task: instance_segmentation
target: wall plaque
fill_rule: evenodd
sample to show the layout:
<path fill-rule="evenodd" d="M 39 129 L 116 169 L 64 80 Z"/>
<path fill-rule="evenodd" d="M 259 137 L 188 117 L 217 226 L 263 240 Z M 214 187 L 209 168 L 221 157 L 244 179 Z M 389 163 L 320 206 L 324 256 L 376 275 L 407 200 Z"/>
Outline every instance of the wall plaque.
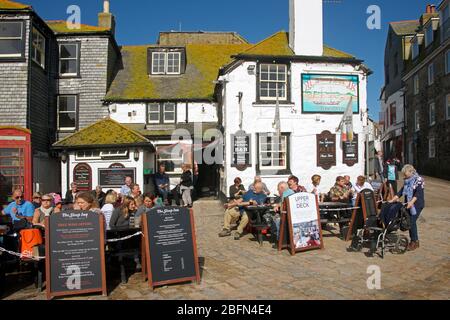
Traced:
<path fill-rule="evenodd" d="M 336 166 L 336 135 L 328 131 L 323 131 L 322 133 L 317 135 L 317 166 L 327 170 L 331 169 L 331 167 Z"/>
<path fill-rule="evenodd" d="M 351 167 L 357 163 L 358 163 L 358 135 L 356 134 L 355 133 L 353 141 L 349 142 L 350 141 L 343 142 L 343 147 L 342 145 L 343 153 L 343 163 Z"/>
<path fill-rule="evenodd" d="M 244 132 L 246 131 L 238 131 L 235 135 L 231 135 L 231 144 L 232 164 L 231 166 L 236 168 L 241 171 L 245 170 L 249 167 L 251 167 L 251 135 Z"/>
<path fill-rule="evenodd" d="M 92 172 L 91 168 L 88 164 L 84 163 L 80 163 L 74 168 L 73 173 L 73 181 L 77 184 L 79 192 L 80 191 L 92 191 Z"/>

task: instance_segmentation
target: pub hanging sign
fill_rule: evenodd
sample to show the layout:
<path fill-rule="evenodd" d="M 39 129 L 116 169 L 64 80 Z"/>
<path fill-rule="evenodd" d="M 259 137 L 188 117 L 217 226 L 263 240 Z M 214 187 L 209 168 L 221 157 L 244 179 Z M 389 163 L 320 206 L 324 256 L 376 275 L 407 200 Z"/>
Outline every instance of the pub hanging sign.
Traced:
<path fill-rule="evenodd" d="M 358 135 L 356 134 L 355 133 L 353 141 L 347 141 L 343 142 L 342 149 L 343 147 L 343 163 L 350 167 L 354 166 L 358 161 Z"/>
<path fill-rule="evenodd" d="M 336 166 L 336 135 L 328 131 L 323 131 L 322 133 L 317 135 L 317 166 L 327 170 L 331 169 L 334 166 Z"/>
<path fill-rule="evenodd" d="M 231 148 L 232 162 L 231 166 L 236 168 L 240 171 L 245 171 L 249 167 L 251 167 L 251 134 L 246 134 L 245 131 L 238 131 L 235 135 L 231 135 Z"/>

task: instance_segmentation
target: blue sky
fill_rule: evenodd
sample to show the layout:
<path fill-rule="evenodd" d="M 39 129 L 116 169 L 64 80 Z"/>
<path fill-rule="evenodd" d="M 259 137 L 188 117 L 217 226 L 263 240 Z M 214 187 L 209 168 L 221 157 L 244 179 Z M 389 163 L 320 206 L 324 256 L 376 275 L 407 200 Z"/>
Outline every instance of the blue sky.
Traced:
<path fill-rule="evenodd" d="M 289 29 L 288 0 L 228 0 L 224 1 L 204 0 L 173 0 L 169 1 L 129 0 L 111 0 L 111 11 L 115 14 L 117 21 L 117 40 L 120 45 L 155 43 L 159 31 L 179 30 L 180 26 L 183 31 L 236 31 L 251 42 L 257 42 L 278 31 Z M 416 19 L 425 11 L 426 4 L 439 4 L 439 0 L 324 0 L 324 42 L 330 46 L 350 53 L 363 60 L 375 73 L 369 78 L 368 95 L 368 103 L 371 117 L 378 121 L 379 107 L 379 93 L 384 82 L 383 65 L 385 41 L 389 22 Z M 21 2 L 30 3 L 42 18 L 48 20 L 65 20 L 67 6 L 74 4 L 80 6 L 82 14 L 82 23 L 97 25 L 97 14 L 102 8 L 103 0 L 24 0 Z M 365 12 L 370 5 L 378 5 L 381 9 L 382 30 L 370 30 L 365 26 L 369 15 Z"/>

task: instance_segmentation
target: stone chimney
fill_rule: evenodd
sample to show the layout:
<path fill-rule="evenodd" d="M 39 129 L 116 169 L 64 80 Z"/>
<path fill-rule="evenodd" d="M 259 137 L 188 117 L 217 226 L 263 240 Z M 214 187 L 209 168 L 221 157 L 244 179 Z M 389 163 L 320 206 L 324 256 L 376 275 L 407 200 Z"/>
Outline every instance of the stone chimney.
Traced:
<path fill-rule="evenodd" d="M 296 55 L 313 56 L 323 56 L 323 0 L 289 0 L 289 11 L 290 22 L 289 31 L 289 40 L 290 46 Z"/>
<path fill-rule="evenodd" d="M 98 16 L 98 26 L 103 28 L 107 28 L 110 29 L 113 34 L 115 33 L 115 18 L 110 12 L 110 1 L 108 0 L 104 0 L 103 3 L 103 12 L 99 13 Z"/>

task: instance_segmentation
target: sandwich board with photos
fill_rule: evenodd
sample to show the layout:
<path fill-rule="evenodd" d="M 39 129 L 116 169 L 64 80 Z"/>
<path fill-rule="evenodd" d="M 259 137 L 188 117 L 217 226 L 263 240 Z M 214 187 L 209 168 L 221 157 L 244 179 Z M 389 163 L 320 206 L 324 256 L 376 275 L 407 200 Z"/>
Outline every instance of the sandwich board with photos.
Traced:
<path fill-rule="evenodd" d="M 375 195 L 374 191 L 367 189 L 363 189 L 357 196 L 355 204 L 355 209 L 353 211 L 346 237 L 346 241 L 350 241 L 354 235 L 356 235 L 358 229 L 362 229 L 368 217 L 373 216 L 377 216 L 378 212 L 376 204 Z"/>
<path fill-rule="evenodd" d="M 280 226 L 279 250 L 286 247 L 290 250 L 291 255 L 295 255 L 296 253 L 315 249 L 324 249 L 323 240 L 318 201 L 318 197 L 313 194 L 309 193 L 296 193 L 286 198 L 285 203 L 286 213 L 282 214 Z"/>
<path fill-rule="evenodd" d="M 88 211 L 82 211 L 68 210 L 60 213 L 51 215 L 45 219 L 46 273 L 46 287 L 47 299 L 58 297 L 91 293 L 102 293 L 105 297 L 107 293 L 105 263 L 105 246 L 104 217 L 94 212 Z"/>
<path fill-rule="evenodd" d="M 186 208 L 178 207 L 164 207 L 160 208 L 155 208 L 143 215 L 143 227 L 145 251 L 145 277 L 148 278 L 149 285 L 152 289 L 157 286 L 193 281 L 200 283 L 200 276 L 193 211 Z"/>

